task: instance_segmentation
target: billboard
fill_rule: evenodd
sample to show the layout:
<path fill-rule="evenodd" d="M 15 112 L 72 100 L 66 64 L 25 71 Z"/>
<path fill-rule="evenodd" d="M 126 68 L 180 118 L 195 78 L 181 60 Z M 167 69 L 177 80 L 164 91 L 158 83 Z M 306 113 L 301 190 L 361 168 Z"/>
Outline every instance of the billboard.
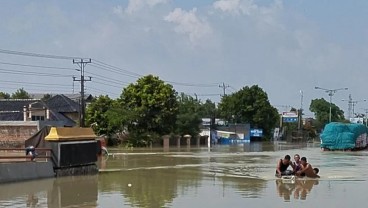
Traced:
<path fill-rule="evenodd" d="M 298 122 L 298 116 L 296 112 L 283 112 L 282 117 L 282 121 L 285 123 L 289 123 Z"/>
<path fill-rule="evenodd" d="M 253 137 L 262 137 L 263 135 L 263 129 L 251 129 L 250 132 L 250 136 Z"/>

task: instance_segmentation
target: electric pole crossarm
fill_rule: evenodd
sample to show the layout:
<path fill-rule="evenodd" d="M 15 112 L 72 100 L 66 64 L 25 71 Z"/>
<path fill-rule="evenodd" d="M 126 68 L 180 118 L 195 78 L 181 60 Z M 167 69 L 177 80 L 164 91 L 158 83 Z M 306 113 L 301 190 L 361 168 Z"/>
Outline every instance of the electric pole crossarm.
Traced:
<path fill-rule="evenodd" d="M 80 127 L 84 127 L 85 125 L 85 98 L 84 93 L 85 89 L 84 85 L 86 81 L 91 81 L 91 77 L 88 78 L 90 79 L 85 79 L 84 73 L 85 69 L 85 66 L 89 63 L 91 63 L 91 59 L 73 59 L 73 64 L 77 64 L 80 68 L 81 69 L 77 71 L 80 71 L 80 78 L 79 80 L 74 77 L 73 76 L 73 81 L 80 81 L 81 87 L 80 95 L 81 93 L 80 100 L 80 108 L 79 117 Z"/>
<path fill-rule="evenodd" d="M 223 96 L 226 96 L 226 89 L 230 87 L 229 85 L 225 85 L 225 83 L 223 83 L 220 85 L 218 86 L 223 89 Z"/>
<path fill-rule="evenodd" d="M 348 88 L 343 88 L 333 89 L 329 89 L 318 87 L 316 85 L 315 89 L 317 89 L 324 90 L 327 94 L 328 92 L 329 100 L 329 122 L 331 122 L 331 115 L 332 113 L 331 114 L 332 104 L 332 97 L 337 91 L 342 90 L 348 90 Z"/>

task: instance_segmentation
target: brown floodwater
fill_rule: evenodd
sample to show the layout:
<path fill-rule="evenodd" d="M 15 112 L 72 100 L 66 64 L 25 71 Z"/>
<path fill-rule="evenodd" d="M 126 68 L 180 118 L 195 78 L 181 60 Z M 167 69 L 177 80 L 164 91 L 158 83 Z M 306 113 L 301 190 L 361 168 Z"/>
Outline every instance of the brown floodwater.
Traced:
<path fill-rule="evenodd" d="M 365 206 L 368 174 L 366 170 L 368 163 L 368 151 L 354 152 L 321 152 L 318 143 L 301 144 L 252 142 L 252 143 L 227 146 L 216 146 L 210 149 L 206 148 L 172 148 L 168 150 L 158 149 L 110 149 L 110 156 L 101 158 L 99 164 L 101 171 L 99 175 L 93 176 L 85 176 L 65 177 L 6 184 L 0 184 L 0 207 L 145 207 L 149 208 L 164 207 L 209 207 L 213 208 L 226 207 L 270 207 L 274 208 L 283 207 L 338 207 Z M 293 181 L 279 180 L 274 177 L 276 162 L 286 154 L 293 155 L 297 153 L 306 157 L 312 166 L 320 169 L 320 179 L 304 179 Z"/>

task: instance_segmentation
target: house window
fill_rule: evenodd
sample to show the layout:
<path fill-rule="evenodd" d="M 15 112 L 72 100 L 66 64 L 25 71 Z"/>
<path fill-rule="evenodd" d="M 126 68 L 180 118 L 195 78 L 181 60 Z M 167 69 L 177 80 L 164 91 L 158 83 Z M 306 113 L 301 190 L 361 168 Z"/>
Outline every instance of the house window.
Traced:
<path fill-rule="evenodd" d="M 44 116 L 32 116 L 32 121 L 43 121 L 44 120 Z"/>

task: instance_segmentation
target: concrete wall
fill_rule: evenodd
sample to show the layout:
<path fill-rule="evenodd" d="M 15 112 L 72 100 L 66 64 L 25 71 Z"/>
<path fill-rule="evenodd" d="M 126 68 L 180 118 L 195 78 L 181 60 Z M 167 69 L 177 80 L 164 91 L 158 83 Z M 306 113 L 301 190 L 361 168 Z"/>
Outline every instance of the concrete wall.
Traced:
<path fill-rule="evenodd" d="M 15 163 L 0 163 L 0 183 L 14 182 L 21 181 L 37 179 L 54 177 L 55 173 L 54 174 L 53 166 L 51 162 L 17 162 Z"/>
<path fill-rule="evenodd" d="M 37 121 L 5 121 L 1 122 L 0 123 L 0 146 L 1 148 L 12 147 L 24 147 L 24 141 L 34 134 L 39 130 L 39 122 Z"/>

